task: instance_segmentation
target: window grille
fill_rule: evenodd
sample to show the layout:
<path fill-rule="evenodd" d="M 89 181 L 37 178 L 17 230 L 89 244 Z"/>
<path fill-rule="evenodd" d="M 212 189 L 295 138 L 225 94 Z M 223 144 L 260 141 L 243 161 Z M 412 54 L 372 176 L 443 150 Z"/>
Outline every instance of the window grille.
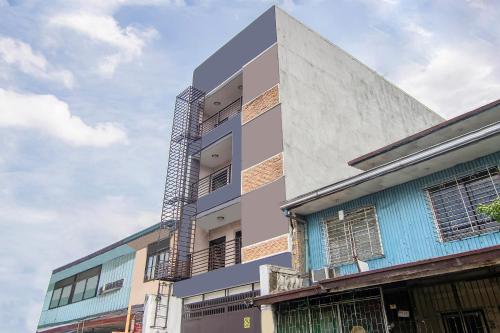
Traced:
<path fill-rule="evenodd" d="M 374 205 L 349 211 L 344 213 L 344 219 L 340 220 L 338 216 L 327 219 L 323 222 L 323 227 L 324 239 L 327 251 L 327 258 L 329 265 L 337 265 L 355 262 L 354 258 L 362 260 L 370 259 L 382 256 L 383 252 L 375 209 Z"/>
<path fill-rule="evenodd" d="M 500 230 L 500 224 L 492 220 L 487 216 L 477 212 L 477 207 L 481 204 L 489 203 L 499 196 L 500 188 L 500 176 L 498 167 L 492 167 L 467 175 L 454 178 L 439 185 L 428 188 L 427 193 L 440 240 L 445 242 Z"/>

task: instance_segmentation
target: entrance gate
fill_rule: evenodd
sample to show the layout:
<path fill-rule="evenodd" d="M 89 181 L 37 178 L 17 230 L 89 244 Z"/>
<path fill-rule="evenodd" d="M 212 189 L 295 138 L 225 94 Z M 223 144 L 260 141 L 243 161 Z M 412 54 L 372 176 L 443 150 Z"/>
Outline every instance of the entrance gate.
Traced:
<path fill-rule="evenodd" d="M 285 303 L 282 303 L 277 306 L 277 333 L 284 333 L 386 333 L 386 320 L 380 288 L 354 292 L 328 295 L 328 296 L 313 297 Z"/>

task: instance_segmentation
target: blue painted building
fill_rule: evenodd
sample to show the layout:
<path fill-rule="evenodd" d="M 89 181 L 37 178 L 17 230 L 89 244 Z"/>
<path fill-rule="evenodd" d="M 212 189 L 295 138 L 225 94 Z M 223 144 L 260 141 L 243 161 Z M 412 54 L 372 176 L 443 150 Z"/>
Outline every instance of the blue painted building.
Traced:
<path fill-rule="evenodd" d="M 370 269 L 377 269 L 426 259 L 469 251 L 500 244 L 500 234 L 499 229 L 488 230 L 484 232 L 449 241 L 444 241 L 440 239 L 426 189 L 445 183 L 451 179 L 500 165 L 500 151 L 432 174 L 427 176 L 368 195 L 306 216 L 308 236 L 309 268 L 314 270 L 328 265 L 327 250 L 324 245 L 326 240 L 324 236 L 323 225 L 328 218 L 338 215 L 338 211 L 348 212 L 361 207 L 372 206 L 376 208 L 376 216 L 383 250 L 383 254 L 376 258 L 366 260 Z M 339 266 L 342 275 L 356 273 L 357 269 L 355 264 L 343 264 Z M 495 184 L 500 192 L 500 177 L 496 174 Z"/>
<path fill-rule="evenodd" d="M 500 222 L 480 212 L 479 206 L 500 201 L 500 100 L 499 100 L 347 162 L 359 171 L 353 176 L 285 202 L 282 208 L 292 224 L 293 261 L 303 288 L 273 291 L 272 279 L 261 275 L 261 284 L 265 294 L 254 302 L 259 305 L 273 305 L 276 332 L 447 332 L 500 332 Z"/>

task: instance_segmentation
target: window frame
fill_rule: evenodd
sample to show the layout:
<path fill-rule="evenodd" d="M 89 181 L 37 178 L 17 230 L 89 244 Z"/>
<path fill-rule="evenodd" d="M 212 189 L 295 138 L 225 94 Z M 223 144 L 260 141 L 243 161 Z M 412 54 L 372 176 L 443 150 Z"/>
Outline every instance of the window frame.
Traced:
<path fill-rule="evenodd" d="M 97 266 L 69 277 L 56 282 L 54 286 L 49 304 L 49 310 L 80 302 L 86 300 L 93 298 L 97 296 L 98 288 L 100 281 L 101 273 L 102 269 L 102 265 Z M 90 297 L 84 297 L 86 290 L 88 280 L 96 276 L 97 276 L 97 283 L 95 291 Z M 86 280 L 85 285 L 83 290 L 82 299 L 75 301 L 74 296 L 75 288 L 77 283 L 84 280 Z M 68 297 L 68 302 L 65 304 L 61 304 L 61 298 L 64 288 L 70 286 L 70 293 Z M 60 289 L 61 291 L 59 298 L 56 305 L 52 306 L 54 300 L 54 296 L 55 292 Z"/>
<path fill-rule="evenodd" d="M 376 259 L 384 257 L 384 250 L 376 206 L 375 204 L 369 204 L 349 209 L 344 211 L 344 216 L 343 220 L 339 220 L 339 215 L 340 209 L 333 214 L 323 219 L 322 224 L 322 229 L 323 247 L 325 251 L 327 262 L 330 267 L 337 267 L 356 263 L 353 256 L 348 259 L 339 259 L 336 261 L 332 260 L 331 242 L 327 228 L 329 228 L 328 223 L 342 223 L 341 227 L 345 229 L 347 223 L 349 223 L 348 219 L 349 215 L 357 214 L 361 211 L 369 209 L 373 209 L 373 220 L 376 233 L 376 241 L 379 243 L 370 247 L 371 250 L 379 248 L 381 253 L 373 253 L 370 257 L 361 256 L 357 252 L 357 259 L 362 261 Z M 347 251 L 352 250 L 352 244 L 347 246 L 347 242 L 357 241 L 351 231 L 344 236 L 346 244 L 342 248 Z M 371 230 L 370 226 L 368 226 L 368 232 Z M 352 220 L 351 225 L 352 227 Z"/>
<path fill-rule="evenodd" d="M 155 271 L 158 261 L 158 256 L 165 252 L 165 258 L 170 257 L 170 238 L 168 237 L 163 239 L 162 238 L 159 242 L 155 242 L 148 245 L 145 264 L 143 282 L 155 281 Z M 154 258 L 152 264 L 151 269 L 149 265 L 150 258 Z M 161 245 L 158 247 L 158 243 Z M 151 273 L 151 276 L 148 274 Z M 164 242 L 164 244 L 160 243 Z"/>
<path fill-rule="evenodd" d="M 442 243 L 457 241 L 490 233 L 500 231 L 500 224 L 495 231 L 494 221 L 488 217 L 480 219 L 481 214 L 476 211 L 479 204 L 474 192 L 475 189 L 470 185 L 479 182 L 489 178 L 489 185 L 497 195 L 496 197 L 500 197 L 498 187 L 495 182 L 495 178 L 500 175 L 500 166 L 493 165 L 471 170 L 465 173 L 457 174 L 450 178 L 438 183 L 424 188 L 424 190 L 437 235 L 438 241 Z M 459 213 L 465 216 L 449 221 L 445 220 L 450 216 L 438 216 L 449 213 L 446 209 L 458 204 L 452 202 L 448 202 L 449 206 L 438 202 L 457 194 L 457 192 L 460 196 Z M 471 224 L 466 232 L 460 231 L 459 227 L 467 223 Z M 448 223 L 456 223 L 457 230 L 452 230 L 453 226 L 444 226 Z M 481 227 L 491 223 L 494 228 L 488 227 L 482 229 Z M 443 191 L 448 191 L 448 193 L 442 194 Z M 486 201 L 481 203 L 487 203 L 492 201 Z M 445 206 L 439 209 L 439 205 Z M 462 221 L 459 223 L 455 222 Z"/>

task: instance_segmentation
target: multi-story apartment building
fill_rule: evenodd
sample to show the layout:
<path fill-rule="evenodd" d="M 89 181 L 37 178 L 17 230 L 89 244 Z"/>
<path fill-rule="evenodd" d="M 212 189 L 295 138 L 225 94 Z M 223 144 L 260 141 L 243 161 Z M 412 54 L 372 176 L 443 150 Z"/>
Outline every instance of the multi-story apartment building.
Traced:
<path fill-rule="evenodd" d="M 262 332 L 416 332 L 467 333 L 500 332 L 500 222 L 480 212 L 478 207 L 500 199 L 500 100 L 489 104 L 352 160 L 348 164 L 361 170 L 359 174 L 346 178 L 287 201 L 282 206 L 292 222 L 297 272 L 271 266 L 261 267 L 261 296 L 254 301 L 266 311 L 273 313 L 263 325 Z"/>
<path fill-rule="evenodd" d="M 160 315 L 152 326 L 159 330 L 175 320 L 177 326 L 169 328 L 185 332 L 219 332 L 260 331 L 260 311 L 247 306 L 247 298 L 259 295 L 259 265 L 270 264 L 290 267 L 292 263 L 289 222 L 279 208 L 283 201 L 360 172 L 344 163 L 357 156 L 405 137 L 441 121 L 440 117 L 358 61 L 278 8 L 272 7 L 218 50 L 193 71 L 193 85 L 180 94 L 177 99 L 173 126 L 162 223 L 170 232 L 170 257 L 157 278 L 173 283 L 170 299 L 182 300 L 182 324 L 167 313 L 166 304 L 155 310 Z"/>
<path fill-rule="evenodd" d="M 359 169 L 348 166 L 346 162 L 377 148 L 406 137 L 441 122 L 442 118 L 345 52 L 276 7 L 272 7 L 234 37 L 194 70 L 192 85 L 177 96 L 173 125 L 162 215 L 159 230 L 162 236 L 154 247 L 166 250 L 154 260 L 151 276 L 157 281 L 130 291 L 129 304 L 142 304 L 142 326 L 144 332 L 260 332 L 261 321 L 272 320 L 272 313 L 252 306 L 250 300 L 260 295 L 260 265 L 273 265 L 296 268 L 300 264 L 299 255 L 292 256 L 294 237 L 289 233 L 293 226 L 280 208 L 283 202 L 327 185 L 363 173 Z M 64 274 L 54 275 L 51 284 L 80 272 L 73 269 Z M 45 309 L 39 327 L 46 326 Z M 46 296 L 50 299 L 54 295 L 51 288 Z M 129 319 L 134 312 L 130 306 Z"/>

